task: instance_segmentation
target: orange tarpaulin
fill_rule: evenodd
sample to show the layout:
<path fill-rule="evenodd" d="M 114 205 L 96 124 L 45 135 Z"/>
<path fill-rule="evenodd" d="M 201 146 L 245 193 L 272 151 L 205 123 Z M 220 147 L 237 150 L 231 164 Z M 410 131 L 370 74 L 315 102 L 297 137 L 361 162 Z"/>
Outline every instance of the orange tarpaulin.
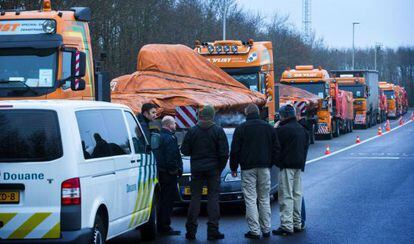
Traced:
<path fill-rule="evenodd" d="M 286 104 L 290 102 L 300 101 L 304 101 L 308 104 L 308 109 L 318 108 L 317 107 L 321 98 L 305 90 L 294 87 L 278 83 L 275 85 L 279 86 L 279 90 L 280 102 L 281 105 Z"/>
<path fill-rule="evenodd" d="M 264 105 L 266 101 L 264 95 L 250 90 L 216 66 L 207 61 L 204 57 L 196 53 L 191 49 L 183 45 L 150 44 L 143 46 L 138 55 L 137 71 L 132 74 L 125 75 L 114 79 L 111 83 L 111 98 L 113 102 L 124 104 L 128 106 L 135 112 L 139 112 L 142 104 L 148 102 L 156 103 L 161 109 L 162 114 L 175 115 L 175 106 L 192 106 L 199 108 L 204 105 L 209 104 L 213 105 L 217 110 L 226 111 L 241 111 L 248 103 L 254 103 L 260 106 Z"/>

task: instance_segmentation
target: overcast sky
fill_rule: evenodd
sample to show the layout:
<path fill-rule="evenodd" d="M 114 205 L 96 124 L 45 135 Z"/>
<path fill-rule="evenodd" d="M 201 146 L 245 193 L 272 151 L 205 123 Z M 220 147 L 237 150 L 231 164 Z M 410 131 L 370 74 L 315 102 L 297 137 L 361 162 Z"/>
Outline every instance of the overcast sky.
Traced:
<path fill-rule="evenodd" d="M 414 45 L 414 0 L 312 0 L 312 29 L 315 33 L 317 38 L 323 38 L 325 42 L 328 46 L 337 48 L 346 47 L 352 47 L 352 22 L 361 22 L 356 26 L 355 33 L 355 47 L 364 47 L 373 46 L 377 43 L 381 43 L 385 46 L 394 48 L 400 46 Z M 243 9 L 256 13 L 260 13 L 268 19 L 276 13 L 283 15 L 289 15 L 289 22 L 302 31 L 302 0 L 236 0 Z"/>

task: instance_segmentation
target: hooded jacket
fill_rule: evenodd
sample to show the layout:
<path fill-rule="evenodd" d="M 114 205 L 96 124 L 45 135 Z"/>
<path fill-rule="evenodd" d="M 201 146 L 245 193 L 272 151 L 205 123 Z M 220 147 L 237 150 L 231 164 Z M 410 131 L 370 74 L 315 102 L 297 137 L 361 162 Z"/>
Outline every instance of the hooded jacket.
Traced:
<path fill-rule="evenodd" d="M 265 168 L 270 167 L 275 164 L 279 156 L 280 144 L 275 130 L 271 125 L 260 119 L 258 114 L 248 114 L 246 118 L 246 122 L 242 123 L 239 127 L 237 127 L 234 133 L 231 147 L 230 162 L 231 171 L 237 171 L 238 165 L 240 165 L 242 171 L 254 168 Z"/>
<path fill-rule="evenodd" d="M 228 159 L 229 149 L 227 138 L 223 128 L 210 121 L 200 121 L 197 125 L 189 129 L 184 138 L 181 148 L 181 152 L 186 156 L 190 156 L 191 172 L 200 172 L 213 170 L 217 169 L 221 171 L 225 168 Z"/>
<path fill-rule="evenodd" d="M 136 116 L 140 124 L 142 129 L 144 132 L 146 138 L 149 143 L 150 141 L 150 137 L 151 135 L 149 127 L 149 123 L 150 121 L 141 113 L 140 113 Z"/>
<path fill-rule="evenodd" d="M 296 118 L 294 117 L 281 122 L 279 127 L 277 129 L 277 133 L 279 138 L 281 149 L 279 159 L 276 163 L 276 166 L 282 169 L 286 168 L 291 169 L 300 169 L 304 172 L 305 165 L 309 144 L 309 136 L 305 128 L 297 122 Z"/>

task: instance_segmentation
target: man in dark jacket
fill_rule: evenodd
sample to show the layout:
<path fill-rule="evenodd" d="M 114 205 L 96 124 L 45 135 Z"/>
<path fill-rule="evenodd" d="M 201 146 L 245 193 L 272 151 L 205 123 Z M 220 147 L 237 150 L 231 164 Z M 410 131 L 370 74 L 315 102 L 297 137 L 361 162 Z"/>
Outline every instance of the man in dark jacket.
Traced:
<path fill-rule="evenodd" d="M 276 230 L 272 230 L 273 234 L 286 236 L 294 233 L 302 231 L 301 226 L 301 205 L 302 201 L 301 184 L 301 171 L 303 171 L 305 167 L 306 157 L 309 144 L 309 136 L 305 129 L 297 122 L 295 108 L 291 105 L 285 105 L 280 108 L 279 112 L 281 117 L 281 121 L 277 129 L 277 133 L 280 141 L 281 149 L 279 160 L 277 160 L 277 166 L 279 167 L 278 198 L 280 206 L 280 212 L 281 226 Z"/>
<path fill-rule="evenodd" d="M 160 146 L 155 150 L 157 157 L 158 178 L 160 185 L 160 197 L 158 207 L 158 219 L 157 224 L 159 233 L 167 235 L 178 235 L 182 232 L 173 230 L 170 226 L 171 224 L 171 215 L 173 208 L 173 204 L 178 194 L 177 189 L 177 178 L 181 177 L 183 170 L 183 165 L 180 151 L 178 146 L 177 139 L 174 134 L 176 128 L 176 124 L 174 118 L 170 116 L 167 116 L 162 119 L 162 128 L 160 134 Z"/>
<path fill-rule="evenodd" d="M 149 144 L 151 139 L 150 137 L 150 134 L 149 123 L 155 120 L 157 116 L 156 111 L 156 105 L 151 103 L 146 103 L 142 105 L 141 109 L 141 113 L 137 114 L 137 118 L 144 132 L 145 136 L 148 141 Z"/>
<path fill-rule="evenodd" d="M 269 195 L 271 182 L 270 177 L 270 167 L 276 163 L 280 148 L 278 138 L 275 130 L 271 125 L 264 121 L 259 119 L 259 108 L 254 104 L 250 104 L 245 108 L 246 121 L 236 128 L 233 137 L 231 148 L 230 161 L 230 165 L 233 177 L 237 177 L 237 171 L 239 164 L 241 168 L 242 189 L 246 206 L 246 219 L 248 224 L 249 230 L 245 235 L 246 238 L 255 239 L 260 239 L 262 233 L 264 237 L 270 237 L 271 223 L 271 212 Z"/>
<path fill-rule="evenodd" d="M 214 123 L 214 118 L 215 112 L 213 106 L 207 105 L 199 112 L 199 122 L 187 132 L 181 147 L 181 151 L 185 156 L 190 156 L 191 172 L 191 183 L 190 187 L 191 193 L 191 200 L 188 212 L 186 227 L 187 231 L 186 238 L 190 240 L 194 240 L 197 230 L 197 220 L 200 209 L 200 204 L 204 182 L 207 181 L 208 197 L 207 209 L 209 217 L 207 230 L 208 240 L 224 239 L 224 234 L 219 232 L 219 220 L 220 216 L 219 203 L 219 197 L 221 177 L 221 173 L 227 163 L 229 150 L 228 143 L 224 130 L 219 126 Z"/>

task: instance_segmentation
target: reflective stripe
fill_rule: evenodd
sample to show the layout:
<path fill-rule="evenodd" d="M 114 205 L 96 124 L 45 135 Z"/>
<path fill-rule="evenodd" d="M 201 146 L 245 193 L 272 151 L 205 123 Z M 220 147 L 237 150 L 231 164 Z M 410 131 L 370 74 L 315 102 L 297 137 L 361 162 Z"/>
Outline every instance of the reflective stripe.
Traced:
<path fill-rule="evenodd" d="M 53 238 L 59 238 L 60 236 L 60 222 L 58 222 L 55 226 L 51 227 L 53 228 L 51 229 L 44 235 L 43 236 L 42 238 L 48 239 Z"/>
<path fill-rule="evenodd" d="M 0 220 L 3 224 L 4 227 L 11 219 L 17 215 L 17 213 L 0 213 Z"/>
<path fill-rule="evenodd" d="M 10 239 L 22 239 L 24 238 L 44 220 L 50 215 L 52 214 L 50 213 L 37 213 L 33 215 L 19 227 L 7 238 Z"/>

